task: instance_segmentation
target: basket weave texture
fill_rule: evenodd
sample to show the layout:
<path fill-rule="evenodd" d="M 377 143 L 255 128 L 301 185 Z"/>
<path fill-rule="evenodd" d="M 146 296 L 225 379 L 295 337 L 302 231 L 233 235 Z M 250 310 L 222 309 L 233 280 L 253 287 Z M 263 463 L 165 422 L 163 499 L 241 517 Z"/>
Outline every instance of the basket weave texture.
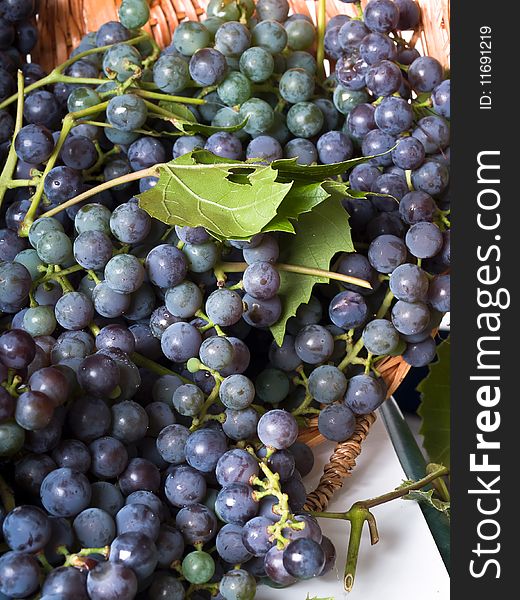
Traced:
<path fill-rule="evenodd" d="M 33 53 L 33 59 L 49 71 L 55 66 L 65 61 L 86 33 L 97 30 L 101 25 L 111 20 L 117 20 L 117 11 L 122 0 L 40 0 L 37 23 L 40 34 L 38 46 Z M 361 450 L 362 444 L 376 418 L 374 413 L 358 417 L 355 432 L 350 439 L 337 445 L 324 468 L 324 472 L 316 489 L 308 495 L 306 509 L 320 511 L 325 510 L 335 491 L 342 487 L 344 478 L 351 474 Z M 418 47 L 421 53 L 436 57 L 444 67 L 449 68 L 450 56 L 450 0 L 416 0 L 421 9 L 421 24 L 411 37 L 410 44 Z M 173 31 L 178 23 L 186 19 L 197 20 L 203 18 L 208 0 L 152 0 L 150 20 L 144 30 L 151 34 L 161 48 L 170 44 Z M 400 357 L 388 357 L 379 363 L 378 369 L 388 386 L 388 398 L 396 391 L 411 367 Z M 312 419 L 307 428 L 301 431 L 299 439 L 312 447 L 324 441 L 317 427 L 317 419 Z M 289 0 L 293 12 L 307 14 L 316 22 L 317 1 L 311 0 Z M 336 0 L 326 0 L 327 20 L 338 14 L 354 14 L 354 5 Z M 367 0 L 362 0 L 363 6 Z"/>

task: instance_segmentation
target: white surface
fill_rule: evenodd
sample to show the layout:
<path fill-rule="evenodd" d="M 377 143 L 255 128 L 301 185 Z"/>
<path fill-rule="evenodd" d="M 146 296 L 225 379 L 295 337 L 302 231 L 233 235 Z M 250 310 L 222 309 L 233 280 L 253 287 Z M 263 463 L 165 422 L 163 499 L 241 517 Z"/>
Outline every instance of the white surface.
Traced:
<path fill-rule="evenodd" d="M 319 519 L 324 533 L 333 540 L 337 553 L 336 567 L 324 577 L 301 582 L 281 591 L 260 585 L 255 600 L 305 600 L 307 596 L 321 598 L 332 597 L 336 600 L 400 600 L 410 597 L 425 600 L 447 600 L 449 596 L 449 577 L 419 506 L 413 501 L 396 500 L 372 509 L 378 524 L 380 540 L 374 547 L 370 545 L 367 525 L 361 545 L 354 588 L 350 594 L 344 593 L 342 580 L 349 530 L 349 522 L 326 519 Z M 352 476 L 346 480 L 343 489 L 337 492 L 328 510 L 337 512 L 346 510 L 356 501 L 380 495 L 397 487 L 406 478 L 380 416 L 372 427 Z M 305 480 L 307 489 L 311 489 L 318 481 L 324 465 L 333 450 L 333 444 L 324 444 L 315 451 L 316 461 L 313 471 Z"/>

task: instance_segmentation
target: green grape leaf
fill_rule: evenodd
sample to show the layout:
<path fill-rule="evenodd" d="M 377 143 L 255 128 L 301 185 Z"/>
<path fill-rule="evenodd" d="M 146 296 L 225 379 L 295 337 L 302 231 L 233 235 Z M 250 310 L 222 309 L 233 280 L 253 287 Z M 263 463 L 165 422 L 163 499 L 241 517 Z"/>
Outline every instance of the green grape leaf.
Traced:
<path fill-rule="evenodd" d="M 283 249 L 280 262 L 320 269 L 328 271 L 332 259 L 337 252 L 350 252 L 354 250 L 351 238 L 348 216 L 338 199 L 332 196 L 318 205 L 310 212 L 301 215 L 298 222 L 294 224 L 296 235 L 284 237 L 279 246 Z M 281 285 L 279 293 L 283 306 L 281 318 L 270 329 L 278 345 L 282 344 L 288 319 L 295 315 L 299 306 L 309 301 L 313 287 L 317 283 L 328 283 L 328 277 L 303 275 L 294 273 L 280 272 L 281 280 Z"/>
<path fill-rule="evenodd" d="M 434 492 L 433 488 L 429 490 L 413 490 L 409 492 L 409 493 L 402 497 L 403 500 L 413 500 L 423 504 L 431 506 L 440 512 L 444 513 L 450 519 L 450 502 L 446 502 L 433 497 Z"/>
<path fill-rule="evenodd" d="M 442 464 L 449 467 L 450 461 L 450 344 L 448 340 L 438 345 L 438 361 L 432 364 L 429 369 L 429 375 L 419 385 L 417 389 L 421 394 L 422 401 L 418 411 L 422 419 L 420 433 L 424 438 L 424 446 L 429 456 L 431 462 Z"/>
<path fill-rule="evenodd" d="M 195 116 L 188 107 L 182 104 L 174 102 L 166 101 L 163 100 L 158 103 L 159 107 L 164 109 L 168 111 L 180 119 L 184 121 L 189 122 L 196 123 L 196 119 Z"/>
<path fill-rule="evenodd" d="M 169 225 L 194 226 L 203 226 L 216 237 L 222 239 L 247 239 L 262 230 L 276 215 L 280 205 L 292 186 L 290 183 L 280 183 L 276 182 L 277 172 L 269 166 L 259 165 L 246 165 L 238 161 L 219 162 L 210 165 L 200 164 L 195 160 L 194 153 L 189 153 L 167 164 L 159 166 L 160 176 L 157 185 L 138 196 L 140 206 L 152 216 Z M 234 172 L 238 168 L 240 175 L 238 181 L 234 178 Z"/>

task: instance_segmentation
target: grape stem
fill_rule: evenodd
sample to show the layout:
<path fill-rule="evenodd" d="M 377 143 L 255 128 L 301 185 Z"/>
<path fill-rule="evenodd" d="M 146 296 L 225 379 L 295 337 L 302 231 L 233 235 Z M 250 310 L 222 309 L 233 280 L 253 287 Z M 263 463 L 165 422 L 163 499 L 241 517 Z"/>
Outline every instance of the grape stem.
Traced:
<path fill-rule="evenodd" d="M 317 63 L 319 79 L 324 80 L 326 76 L 324 62 L 325 55 L 324 44 L 324 40 L 326 25 L 326 0 L 319 0 L 318 4 L 317 13 Z"/>
<path fill-rule="evenodd" d="M 13 491 L 0 474 L 0 501 L 6 512 L 10 512 L 12 510 L 16 507 L 15 499 Z"/>
<path fill-rule="evenodd" d="M 353 588 L 357 564 L 362 532 L 365 520 L 368 524 L 372 545 L 380 541 L 375 518 L 370 509 L 396 499 L 406 496 L 409 492 L 420 489 L 431 484 L 436 480 L 443 481 L 440 478 L 449 474 L 449 469 L 441 465 L 429 465 L 427 469 L 429 473 L 419 481 L 409 482 L 392 491 L 370 499 L 355 502 L 347 512 L 329 512 L 309 511 L 310 515 L 319 518 L 325 518 L 350 521 L 351 525 L 344 576 L 344 588 L 349 593 Z"/>
<path fill-rule="evenodd" d="M 6 191 L 8 188 L 13 176 L 17 161 L 17 156 L 15 150 L 15 139 L 23 124 L 24 90 L 24 79 L 22 71 L 18 69 L 17 76 L 17 83 L 18 89 L 15 127 L 11 144 L 9 148 L 8 155 L 4 165 L 4 167 L 0 175 L 0 207 L 1 207 Z"/>
<path fill-rule="evenodd" d="M 368 289 L 372 289 L 371 284 L 367 281 L 357 278 L 326 270 L 321 269 L 283 263 L 275 263 L 275 268 L 280 271 L 325 278 L 348 283 Z M 223 262 L 217 265 L 219 272 L 221 271 L 230 273 L 235 272 L 244 272 L 249 265 L 245 262 Z"/>

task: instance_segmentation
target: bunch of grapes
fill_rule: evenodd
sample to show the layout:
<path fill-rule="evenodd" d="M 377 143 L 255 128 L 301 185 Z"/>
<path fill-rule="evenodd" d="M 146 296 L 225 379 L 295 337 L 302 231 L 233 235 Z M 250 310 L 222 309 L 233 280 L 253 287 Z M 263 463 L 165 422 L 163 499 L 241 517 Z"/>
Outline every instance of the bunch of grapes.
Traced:
<path fill-rule="evenodd" d="M 171 45 L 161 51 L 142 30 L 150 15 L 146 0 L 122 0 L 118 22 L 109 22 L 84 37 L 65 65 L 47 75 L 36 63 L 23 63 L 36 41 L 33 0 L 0 0 L 0 153 L 2 157 L 0 245 L 0 460 L 6 481 L 0 479 L 0 538 L 8 549 L 0 557 L 0 597 L 15 598 L 118 600 L 145 598 L 252 600 L 259 580 L 279 587 L 330 572 L 336 560 L 334 546 L 304 507 L 307 494 L 302 480 L 313 468 L 312 450 L 297 439 L 299 429 L 316 415 L 321 435 L 340 443 L 353 435 L 358 417 L 375 411 L 388 393 L 377 366 L 384 357 L 401 355 L 412 366 L 424 366 L 436 357 L 434 335 L 450 301 L 449 160 L 450 84 L 437 60 L 419 55 L 396 31 L 416 28 L 420 16 L 414 0 L 371 0 L 357 18 L 339 15 L 328 22 L 323 45 L 334 70 L 326 80 L 312 51 L 319 35 L 308 17 L 290 13 L 287 0 L 210 1 L 204 22 L 185 21 L 176 28 Z M 356 251 L 335 256 L 332 268 L 341 280 L 315 286 L 312 297 L 289 321 L 281 346 L 268 330 L 281 319 L 284 233 L 260 233 L 247 240 L 216 240 L 204 227 L 167 226 L 144 211 L 135 196 L 157 185 L 156 176 L 139 177 L 139 171 L 202 148 L 219 157 L 265 163 L 291 157 L 300 165 L 331 164 L 362 156 L 365 160 L 341 176 L 360 197 L 344 197 Z M 180 134 L 171 121 L 178 114 L 214 128 L 211 134 Z M 86 201 L 69 202 L 100 183 L 107 183 Z M 22 114 L 16 111 L 16 87 L 25 91 Z M 344 275 L 368 282 L 369 288 L 345 281 Z"/>

